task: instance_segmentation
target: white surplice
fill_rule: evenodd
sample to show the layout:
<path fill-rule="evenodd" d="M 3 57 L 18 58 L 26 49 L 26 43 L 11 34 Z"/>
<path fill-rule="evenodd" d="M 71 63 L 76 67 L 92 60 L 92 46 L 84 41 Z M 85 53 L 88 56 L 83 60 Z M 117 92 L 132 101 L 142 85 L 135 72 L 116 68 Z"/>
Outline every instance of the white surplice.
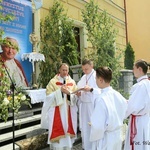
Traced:
<path fill-rule="evenodd" d="M 94 89 L 93 92 L 87 92 L 81 91 L 81 95 L 79 99 L 79 126 L 81 131 L 82 141 L 82 146 L 84 149 L 85 150 L 91 150 L 92 144 L 89 139 L 90 137 L 90 128 L 88 124 L 88 122 L 90 122 L 91 113 L 92 113 L 94 107 L 94 101 L 96 98 L 101 92 L 96 83 L 96 73 L 94 69 L 92 69 L 91 73 L 87 75 L 83 75 L 79 82 L 77 84 L 78 88 L 82 88 L 86 86 L 86 84 L 90 86 L 90 87 Z"/>
<path fill-rule="evenodd" d="M 95 107 L 91 117 L 91 128 L 90 141 L 94 143 L 92 143 L 92 149 L 90 150 L 121 150 L 122 141 L 121 134 L 122 127 L 123 125 L 123 121 L 125 117 L 125 113 L 127 109 L 127 102 L 125 98 L 118 92 L 113 89 L 111 88 L 113 87 L 108 87 L 101 90 L 102 92 L 99 97 L 95 102 Z"/>
<path fill-rule="evenodd" d="M 134 144 L 134 150 L 150 150 L 150 80 L 148 80 L 148 76 L 146 75 L 138 79 L 136 84 L 132 87 L 131 92 L 131 96 L 129 97 L 127 113 L 126 112 L 126 117 L 130 116 L 130 118 L 128 126 L 128 131 L 126 137 L 124 150 L 131 150 L 130 139 L 131 121 L 131 116 L 129 115 L 136 115 L 135 125 L 136 127 L 137 133 L 134 138 L 133 140 Z"/>

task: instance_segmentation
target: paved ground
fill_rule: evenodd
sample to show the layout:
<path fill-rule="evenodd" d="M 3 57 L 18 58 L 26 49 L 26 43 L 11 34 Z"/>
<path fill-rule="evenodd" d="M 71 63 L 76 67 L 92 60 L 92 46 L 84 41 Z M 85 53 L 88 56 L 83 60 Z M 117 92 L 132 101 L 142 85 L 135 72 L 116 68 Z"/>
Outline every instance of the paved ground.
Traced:
<path fill-rule="evenodd" d="M 81 136 L 79 133 L 77 140 L 75 141 L 77 142 L 75 142 L 73 147 L 72 150 L 82 150 Z M 125 134 L 127 129 L 127 125 L 125 123 L 122 129 L 122 137 L 123 141 L 125 139 Z M 53 150 L 49 148 L 49 147 L 47 148 L 41 150 Z M 123 142 L 123 143 L 124 143 L 125 142 Z M 122 148 L 123 150 L 123 147 Z"/>
<path fill-rule="evenodd" d="M 74 148 L 71 150 L 82 150 L 82 143 L 81 142 L 79 143 L 72 147 Z"/>
<path fill-rule="evenodd" d="M 82 145 L 81 141 L 77 143 L 73 146 L 72 150 L 82 150 Z M 51 150 L 53 150 L 48 147 L 44 149 L 41 150 Z M 123 146 L 122 149 L 123 150 Z"/>
<path fill-rule="evenodd" d="M 72 149 L 73 150 L 82 150 L 82 147 L 81 142 L 76 144 L 75 144 Z M 48 147 L 41 150 L 53 150 Z"/>

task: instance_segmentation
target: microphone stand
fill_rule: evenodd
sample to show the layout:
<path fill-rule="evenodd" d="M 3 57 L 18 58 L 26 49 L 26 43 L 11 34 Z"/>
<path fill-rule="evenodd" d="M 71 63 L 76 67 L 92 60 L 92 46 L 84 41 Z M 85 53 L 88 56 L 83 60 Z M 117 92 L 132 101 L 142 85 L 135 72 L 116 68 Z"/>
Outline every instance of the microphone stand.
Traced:
<path fill-rule="evenodd" d="M 15 129 L 14 116 L 14 95 L 15 89 L 16 91 L 15 85 L 6 67 L 4 63 L 4 67 L 11 82 L 11 84 L 10 88 L 12 91 L 12 97 L 13 107 L 12 111 L 13 119 L 12 125 L 13 131 L 13 150 L 15 150 Z"/>

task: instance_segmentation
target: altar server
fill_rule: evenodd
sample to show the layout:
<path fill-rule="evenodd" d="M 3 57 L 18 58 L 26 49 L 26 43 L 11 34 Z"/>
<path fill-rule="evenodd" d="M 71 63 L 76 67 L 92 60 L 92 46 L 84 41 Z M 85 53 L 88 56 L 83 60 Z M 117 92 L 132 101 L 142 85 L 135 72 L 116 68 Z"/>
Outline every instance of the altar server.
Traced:
<path fill-rule="evenodd" d="M 126 112 L 126 117 L 130 116 L 129 117 L 128 131 L 126 137 L 124 150 L 150 150 L 150 80 L 148 79 L 147 72 L 150 65 L 145 61 L 143 60 L 139 60 L 134 63 L 133 71 L 134 75 L 137 80 L 137 83 L 134 85 L 133 86 L 131 90 L 131 94 L 129 98 L 128 105 L 127 114 Z"/>
<path fill-rule="evenodd" d="M 118 92 L 111 87 L 110 84 L 112 77 L 112 72 L 110 68 L 106 67 L 99 67 L 96 71 L 96 82 L 99 88 L 102 88 L 101 93 L 98 98 L 97 100 L 96 98 L 94 110 L 91 116 L 91 120 L 89 123 L 90 128 L 91 126 L 90 140 L 92 143 L 92 149 L 90 150 L 121 150 L 122 143 L 121 132 L 123 124 L 123 122 L 127 108 L 127 102 L 125 98 Z"/>
<path fill-rule="evenodd" d="M 94 102 L 95 99 L 101 92 L 97 85 L 96 84 L 96 73 L 93 67 L 94 67 L 93 61 L 88 59 L 86 59 L 82 61 L 82 69 L 84 74 L 81 78 L 79 82 L 77 84 L 78 88 L 84 88 L 79 95 L 79 118 L 80 126 L 79 126 L 81 131 L 82 141 L 82 148 L 85 150 L 91 150 L 92 146 L 92 144 L 89 139 L 90 139 L 90 128 L 88 124 L 88 123 L 90 120 L 91 114 L 93 110 Z"/>

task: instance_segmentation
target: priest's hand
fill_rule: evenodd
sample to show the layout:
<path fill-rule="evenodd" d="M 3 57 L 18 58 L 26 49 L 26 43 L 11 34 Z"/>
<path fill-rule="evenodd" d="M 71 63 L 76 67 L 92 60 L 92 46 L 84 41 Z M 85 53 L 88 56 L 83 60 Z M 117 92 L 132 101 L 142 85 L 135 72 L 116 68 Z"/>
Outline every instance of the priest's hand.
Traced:
<path fill-rule="evenodd" d="M 61 86 L 61 92 L 66 93 L 64 94 L 70 95 L 70 92 L 67 86 L 66 85 L 62 85 L 64 86 Z"/>

